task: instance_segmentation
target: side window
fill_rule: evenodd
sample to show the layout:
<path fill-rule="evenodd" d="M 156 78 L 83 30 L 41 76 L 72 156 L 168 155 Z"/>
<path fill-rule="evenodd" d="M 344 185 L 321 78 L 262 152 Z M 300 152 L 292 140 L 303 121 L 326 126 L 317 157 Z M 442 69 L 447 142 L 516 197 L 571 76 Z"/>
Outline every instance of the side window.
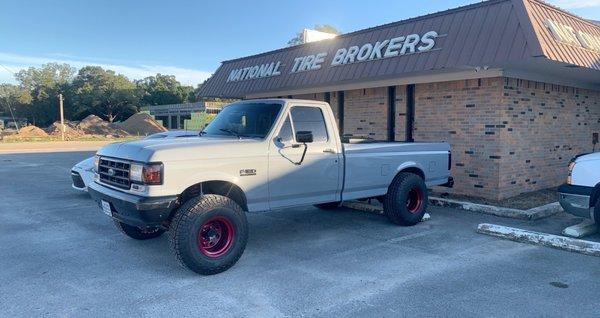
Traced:
<path fill-rule="evenodd" d="M 314 142 L 324 142 L 328 140 L 327 130 L 322 112 L 320 108 L 316 107 L 296 106 L 291 108 L 291 116 L 293 123 L 295 131 L 311 131 L 313 135 Z"/>
<path fill-rule="evenodd" d="M 279 137 L 283 143 L 285 143 L 293 141 L 293 135 L 292 128 L 289 116 L 288 116 L 282 126 L 278 135 L 278 139 Z"/>

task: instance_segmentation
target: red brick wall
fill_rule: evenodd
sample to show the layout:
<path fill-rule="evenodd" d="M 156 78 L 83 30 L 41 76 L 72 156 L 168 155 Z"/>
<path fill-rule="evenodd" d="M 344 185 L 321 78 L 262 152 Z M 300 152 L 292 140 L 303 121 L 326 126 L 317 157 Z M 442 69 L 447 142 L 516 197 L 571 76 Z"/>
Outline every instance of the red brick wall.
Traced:
<path fill-rule="evenodd" d="M 336 119 L 336 121 L 338 125 L 338 129 L 340 128 L 339 125 L 338 106 L 338 97 L 339 97 L 337 92 L 332 92 L 330 95 L 330 105 L 332 109 L 334 115 Z"/>
<path fill-rule="evenodd" d="M 501 78 L 491 78 L 478 80 L 466 80 L 427 84 L 417 84 L 415 90 L 415 120 L 413 133 L 415 141 L 445 141 L 450 143 L 452 151 L 453 161 L 452 174 L 455 179 L 455 188 L 449 191 L 456 193 L 491 198 L 495 198 L 499 180 L 499 162 L 497 158 L 501 155 L 500 135 L 488 133 L 486 125 L 496 124 L 501 115 L 503 82 Z"/>
<path fill-rule="evenodd" d="M 387 140 L 387 126 L 388 98 L 387 87 L 381 87 L 377 88 L 351 90 L 345 92 L 344 115 L 344 135 L 360 138 L 370 138 L 378 140 Z"/>
<path fill-rule="evenodd" d="M 292 97 L 295 99 L 315 100 L 320 101 L 324 101 L 324 93 L 311 93 L 309 94 L 305 94 L 293 95 Z"/>
<path fill-rule="evenodd" d="M 400 86 L 396 86 L 396 105 L 395 128 L 395 141 L 405 141 L 406 139 L 406 88 L 405 84 Z"/>
<path fill-rule="evenodd" d="M 500 135 L 503 143 L 502 156 L 500 163 L 499 197 L 504 198 L 535 190 L 557 186 L 564 182 L 566 178 L 568 161 L 576 154 L 592 151 L 592 132 L 600 133 L 600 92 L 510 78 L 504 78 L 502 117 L 502 125 L 489 130 Z"/>

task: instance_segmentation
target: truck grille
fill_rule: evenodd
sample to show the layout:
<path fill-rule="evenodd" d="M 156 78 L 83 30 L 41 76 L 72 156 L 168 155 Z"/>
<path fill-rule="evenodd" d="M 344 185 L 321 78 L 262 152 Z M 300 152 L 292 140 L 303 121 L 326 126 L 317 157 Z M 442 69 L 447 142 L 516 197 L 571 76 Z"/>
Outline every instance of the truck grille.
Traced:
<path fill-rule="evenodd" d="M 105 158 L 100 158 L 99 162 L 98 171 L 99 177 L 101 182 L 110 185 L 123 189 L 130 189 L 130 163 L 122 161 Z"/>

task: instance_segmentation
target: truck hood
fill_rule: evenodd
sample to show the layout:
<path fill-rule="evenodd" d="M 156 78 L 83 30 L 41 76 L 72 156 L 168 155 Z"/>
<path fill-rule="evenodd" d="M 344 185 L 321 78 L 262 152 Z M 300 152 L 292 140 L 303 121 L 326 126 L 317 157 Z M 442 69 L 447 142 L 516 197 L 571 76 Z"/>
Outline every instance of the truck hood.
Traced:
<path fill-rule="evenodd" d="M 581 155 L 576 158 L 576 162 L 588 161 L 592 161 L 592 160 L 600 162 L 600 152 L 596 152 L 592 153 Z"/>
<path fill-rule="evenodd" d="M 253 146 L 264 141 L 255 139 L 241 139 L 226 136 L 224 137 L 198 137 L 167 139 L 147 139 L 109 144 L 98 150 L 97 155 L 141 162 L 160 162 L 184 160 L 220 158 L 226 157 L 245 156 L 249 155 L 247 149 L 258 148 Z"/>

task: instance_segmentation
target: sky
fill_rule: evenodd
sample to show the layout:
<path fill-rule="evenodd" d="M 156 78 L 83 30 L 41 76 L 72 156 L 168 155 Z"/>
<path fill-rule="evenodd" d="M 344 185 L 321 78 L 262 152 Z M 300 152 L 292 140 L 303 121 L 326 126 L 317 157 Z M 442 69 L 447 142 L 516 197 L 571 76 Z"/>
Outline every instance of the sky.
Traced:
<path fill-rule="evenodd" d="M 195 85 L 202 82 L 216 70 L 222 61 L 284 47 L 289 39 L 302 29 L 317 24 L 331 24 L 345 33 L 477 2 L 472 0 L 422 0 L 418 1 L 396 0 L 383 1 L 377 0 L 362 1 L 316 0 L 289 1 L 275 0 L 235 1 L 223 0 L 169 1 L 147 0 L 96 0 L 92 1 L 70 0 L 0 0 L 0 66 L 0 83 L 15 83 L 13 73 L 28 67 L 38 67 L 47 62 L 67 63 L 77 68 L 87 65 L 97 65 L 113 70 L 132 79 L 138 79 L 158 73 L 175 75 L 185 85 Z M 588 19 L 600 20 L 600 0 L 550 0 L 549 2 Z"/>

